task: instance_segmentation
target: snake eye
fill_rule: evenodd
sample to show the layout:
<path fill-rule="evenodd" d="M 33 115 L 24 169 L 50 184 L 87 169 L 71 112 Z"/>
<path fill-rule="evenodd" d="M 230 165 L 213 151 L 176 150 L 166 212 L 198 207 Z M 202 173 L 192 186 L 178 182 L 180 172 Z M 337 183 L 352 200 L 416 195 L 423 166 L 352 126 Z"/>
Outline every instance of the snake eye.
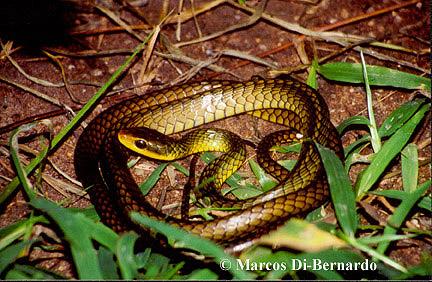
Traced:
<path fill-rule="evenodd" d="M 140 139 L 135 141 L 135 146 L 140 149 L 145 149 L 147 146 L 146 142 L 143 140 Z"/>

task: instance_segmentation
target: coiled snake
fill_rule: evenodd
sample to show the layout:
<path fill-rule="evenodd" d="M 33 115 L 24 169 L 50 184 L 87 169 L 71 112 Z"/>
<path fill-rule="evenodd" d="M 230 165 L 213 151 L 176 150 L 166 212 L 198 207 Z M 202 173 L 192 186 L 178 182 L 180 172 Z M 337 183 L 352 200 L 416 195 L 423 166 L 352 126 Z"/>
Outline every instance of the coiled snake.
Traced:
<path fill-rule="evenodd" d="M 156 219 L 165 221 L 222 244 L 227 244 L 247 239 L 275 228 L 293 216 L 299 215 L 319 206 L 325 201 L 329 193 L 326 177 L 319 155 L 312 140 L 332 149 L 341 157 L 342 147 L 338 133 L 330 121 L 329 112 L 324 100 L 317 92 L 306 85 L 294 79 L 268 79 L 255 78 L 244 82 L 222 81 L 210 81 L 176 86 L 169 89 L 126 100 L 106 110 L 92 120 L 79 138 L 75 153 L 75 166 L 78 177 L 85 187 L 91 186 L 90 196 L 103 222 L 117 231 L 124 231 L 135 227 L 128 216 L 129 212 L 136 211 Z M 297 163 L 292 171 L 285 175 L 273 160 L 267 160 L 271 169 L 282 175 L 280 184 L 274 189 L 255 198 L 242 201 L 237 205 L 242 208 L 226 216 L 209 221 L 189 221 L 168 217 L 150 205 L 140 191 L 126 166 L 127 156 L 118 145 L 117 134 L 122 129 L 142 127 L 149 128 L 166 135 L 182 132 L 215 121 L 244 113 L 247 113 L 268 121 L 287 126 L 290 131 L 282 131 L 291 139 L 296 138 L 304 141 Z M 267 144 L 279 142 L 277 136 L 273 140 Z"/>

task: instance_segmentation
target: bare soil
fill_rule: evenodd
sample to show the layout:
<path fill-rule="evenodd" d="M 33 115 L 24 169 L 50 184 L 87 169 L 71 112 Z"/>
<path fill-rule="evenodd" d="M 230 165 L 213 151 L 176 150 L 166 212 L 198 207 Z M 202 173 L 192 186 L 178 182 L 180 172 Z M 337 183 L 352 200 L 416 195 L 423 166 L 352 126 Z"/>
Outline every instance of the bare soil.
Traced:
<path fill-rule="evenodd" d="M 163 11 L 163 1 L 130 1 L 134 3 L 141 2 L 142 6 L 134 6 L 143 16 L 136 13 L 122 1 L 34 1 L 9 3 L 0 13 L 0 38 L 4 49 L 0 53 L 0 193 L 15 175 L 8 153 L 7 141 L 14 127 L 40 118 L 50 118 L 55 134 L 65 126 L 71 117 L 64 106 L 77 110 L 104 84 L 126 57 L 140 42 L 135 36 L 123 29 L 96 6 L 101 6 L 113 13 L 128 25 L 135 26 L 134 32 L 143 38 L 164 15 L 173 9 L 173 15 L 177 15 L 178 1 L 170 1 L 167 10 Z M 370 50 L 395 58 L 395 63 L 366 55 L 366 63 L 385 66 L 421 75 L 429 75 L 430 1 L 406 1 L 412 4 L 397 8 L 403 1 L 342 0 L 338 1 L 285 1 L 269 0 L 264 12 L 287 22 L 296 24 L 312 30 L 324 29 L 373 38 L 386 43 L 399 45 L 413 51 L 404 52 L 366 46 Z M 184 55 L 204 62 L 222 50 L 231 49 L 258 56 L 283 68 L 293 69 L 303 64 L 310 64 L 315 54 L 319 59 L 342 48 L 338 45 L 318 38 L 304 37 L 261 18 L 255 23 L 206 41 L 181 47 Z M 142 94 L 177 80 L 180 74 L 189 71 L 193 66 L 178 61 L 163 59 L 153 54 L 146 70 L 144 85 L 139 85 L 144 56 L 135 62 L 131 69 L 118 81 L 112 90 L 125 89 L 105 97 L 86 121 L 124 98 Z M 336 125 L 352 115 L 367 115 L 364 86 L 331 82 L 319 77 L 319 90 L 330 108 L 332 121 Z M 198 27 L 203 36 L 211 34 L 246 21 L 251 15 L 232 5 L 225 3 L 198 15 L 181 23 L 181 42 L 199 38 Z M 224 79 L 245 80 L 254 75 L 268 76 L 268 68 L 241 58 L 222 56 L 213 63 L 224 68 L 231 73 L 220 73 L 204 68 L 191 77 L 191 81 L 210 79 Z M 375 113 L 378 125 L 395 109 L 415 96 L 417 92 L 390 88 L 373 88 Z M 432 253 L 431 240 L 409 238 L 391 247 L 390 256 L 404 266 L 418 265 L 422 253 Z M 222 121 L 215 126 L 229 129 L 251 140 L 257 140 L 270 130 L 268 123 L 241 116 Z M 60 170 L 74 178 L 73 152 L 82 127 L 78 127 L 49 158 Z M 10 197 L 0 210 L 0 228 L 29 215 L 30 209 L 22 192 L 18 191 Z M 156 206 L 177 202 L 185 179 L 177 174 L 163 174 L 161 182 L 173 187 L 167 192 L 162 189 L 154 189 L 149 196 Z M 62 186 L 48 185 L 45 180 L 39 190 L 46 198 L 75 207 L 85 207 L 90 204 L 86 198 L 64 190 Z M 74 275 L 70 267 L 70 258 L 60 251 L 51 258 L 45 253 L 36 252 L 31 255 L 41 261 L 43 266 L 69 277 Z M 426 121 L 412 142 L 422 145 L 419 153 L 420 160 L 430 160 L 430 123 Z M 179 27 L 175 20 L 163 26 L 156 50 L 165 53 L 169 51 L 161 42 L 162 36 L 177 44 L 176 31 Z M 20 139 L 21 143 L 40 151 L 40 140 L 37 136 L 48 131 L 46 127 L 38 126 Z M 359 52 L 350 49 L 334 57 L 332 61 L 359 62 Z M 370 199 L 369 203 L 385 219 L 391 211 L 381 200 Z M 62 71 L 69 87 L 44 86 L 41 82 L 29 80 L 18 68 L 17 64 L 28 76 L 63 85 Z M 141 163 L 136 172 L 139 181 L 154 169 L 155 163 Z M 78 188 L 48 164 L 43 173 Z M 390 188 L 401 187 L 400 175 L 381 182 L 381 186 Z M 24 85 L 57 101 L 57 105 L 12 84 Z M 365 132 L 355 131 L 343 136 L 344 145 L 350 144 Z M 417 223 L 417 228 L 431 230 L 430 215 L 424 215 Z M 429 163 L 419 170 L 420 183 L 430 178 Z M 190 2 L 194 2 L 196 11 L 204 4 L 212 1 L 185 1 L 183 10 L 190 10 Z M 15 64 L 5 56 L 6 42 L 14 42 L 9 53 Z M 301 80 L 306 80 L 307 73 L 303 70 L 290 74 Z M 83 51 L 99 53 L 109 50 L 123 50 L 114 54 L 94 55 Z M 246 1 L 248 6 L 258 7 L 262 1 Z M 23 152 L 23 160 L 29 160 L 32 154 Z M 394 165 L 388 172 L 400 171 L 400 166 Z M 411 63 L 414 67 L 399 64 L 399 60 Z M 356 168 L 350 173 L 354 181 L 356 177 Z M 55 60 L 46 54 L 56 55 Z M 335 24 L 345 23 L 332 28 Z"/>

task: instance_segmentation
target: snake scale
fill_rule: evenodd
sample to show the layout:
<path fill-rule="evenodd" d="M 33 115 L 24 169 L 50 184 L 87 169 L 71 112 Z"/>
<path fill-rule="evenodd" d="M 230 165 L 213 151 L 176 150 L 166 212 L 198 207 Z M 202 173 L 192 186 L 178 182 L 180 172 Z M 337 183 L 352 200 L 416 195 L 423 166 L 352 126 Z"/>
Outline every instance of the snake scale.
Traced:
<path fill-rule="evenodd" d="M 107 109 L 91 121 L 79 138 L 75 152 L 75 165 L 77 176 L 85 187 L 89 187 L 90 196 L 103 222 L 119 232 L 138 227 L 128 217 L 129 212 L 134 211 L 171 224 L 224 245 L 245 240 L 274 229 L 291 217 L 302 214 L 322 204 L 330 193 L 322 163 L 313 141 L 334 150 L 338 156 L 342 157 L 342 148 L 340 138 L 330 119 L 327 105 L 319 93 L 306 85 L 292 78 L 276 79 L 264 79 L 255 77 L 246 82 L 224 81 L 212 81 L 184 84 L 123 101 Z M 269 160 L 270 168 L 280 174 L 281 183 L 274 189 L 254 198 L 241 201 L 237 205 L 242 209 L 210 221 L 193 221 L 177 219 L 167 216 L 149 204 L 139 189 L 126 165 L 128 155 L 118 145 L 117 134 L 122 129 L 142 127 L 152 129 L 167 135 L 182 132 L 215 121 L 245 113 L 288 127 L 284 134 L 288 134 L 290 139 L 304 140 L 297 163 L 291 172 L 284 174 L 275 161 Z"/>

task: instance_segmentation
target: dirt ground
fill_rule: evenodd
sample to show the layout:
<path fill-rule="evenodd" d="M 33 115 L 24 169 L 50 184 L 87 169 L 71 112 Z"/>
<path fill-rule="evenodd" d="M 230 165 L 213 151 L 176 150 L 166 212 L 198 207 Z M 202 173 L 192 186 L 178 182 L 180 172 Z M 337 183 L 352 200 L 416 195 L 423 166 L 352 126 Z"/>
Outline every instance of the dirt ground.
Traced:
<path fill-rule="evenodd" d="M 281 69 L 291 70 L 293 76 L 304 81 L 307 76 L 306 68 L 296 70 L 300 66 L 310 64 L 315 54 L 319 59 L 343 48 L 339 44 L 318 37 L 303 36 L 290 26 L 281 26 L 262 16 L 254 22 L 250 14 L 236 2 L 222 1 L 186 1 L 178 22 L 178 1 L 60 1 L 31 1 L 19 0 L 0 8 L 0 39 L 3 47 L 0 54 L 0 193 L 15 175 L 9 156 L 7 142 L 12 129 L 19 125 L 43 118 L 49 118 L 53 125 L 53 132 L 59 132 L 73 116 L 67 109 L 78 110 L 114 72 L 127 56 L 162 18 L 169 15 L 162 28 L 154 50 L 160 53 L 182 55 L 170 59 L 154 53 L 147 62 L 144 54 L 117 82 L 109 95 L 103 99 L 86 121 L 90 120 L 104 109 L 125 98 L 175 83 L 212 79 L 246 80 L 255 75 L 267 77 L 269 68 L 236 56 L 218 55 L 222 50 L 238 51 L 259 57 Z M 319 0 L 315 1 L 301 0 L 281 1 L 269 0 L 263 12 L 286 23 L 291 23 L 315 31 L 334 31 L 375 39 L 381 42 L 402 46 L 409 51 L 399 51 L 367 46 L 368 50 L 387 56 L 387 60 L 366 54 L 366 63 L 385 66 L 421 75 L 429 75 L 430 1 Z M 86 207 L 90 201 L 70 189 L 81 189 L 77 185 L 66 179 L 59 170 L 74 179 L 73 154 L 77 139 L 82 130 L 80 125 L 48 159 L 59 168 L 48 165 L 45 169 L 46 178 L 39 192 L 53 201 L 66 203 L 65 206 Z M 352 85 L 332 82 L 319 77 L 319 90 L 330 108 L 332 121 L 336 125 L 352 115 L 367 115 L 365 92 L 362 85 Z M 373 88 L 374 108 L 378 125 L 396 108 L 416 95 L 415 91 L 382 88 Z M 410 239 L 402 241 L 392 248 L 390 256 L 405 266 L 419 264 L 421 252 L 432 252 L 431 241 Z M 267 124 L 243 116 L 229 119 L 215 125 L 230 129 L 249 139 L 257 140 L 269 129 Z M 10 197 L 0 211 L 0 227 L 6 226 L 28 215 L 30 210 L 21 190 Z M 181 194 L 182 181 L 178 175 L 164 175 L 161 181 L 174 186 L 167 194 L 155 188 L 150 195 L 156 205 L 160 204 L 159 199 L 163 197 L 167 203 L 172 203 Z M 420 161 L 430 159 L 430 124 L 426 121 L 412 142 L 424 145 L 419 152 Z M 72 275 L 69 264 L 59 251 L 58 258 L 47 258 L 33 254 L 42 261 L 44 266 L 68 276 Z M 40 134 L 47 131 L 47 127 L 39 126 L 21 137 L 20 142 L 36 150 L 40 149 Z M 243 26 L 211 39 L 179 47 L 180 53 L 173 51 L 170 47 L 242 24 Z M 330 61 L 360 62 L 359 53 L 352 48 L 332 57 Z M 155 164 L 143 163 L 136 171 L 138 179 L 142 179 L 155 168 Z M 430 178 L 430 163 L 419 169 L 420 183 Z M 400 176 L 383 181 L 382 187 L 401 187 Z M 343 135 L 344 145 L 350 144 L 359 137 L 360 131 Z M 248 6 L 258 9 L 263 1 L 245 1 Z M 193 2 L 196 17 L 185 17 L 185 11 L 190 11 Z M 430 230 L 430 217 L 419 225 Z M 213 8 L 200 12 L 204 4 L 215 4 Z M 22 158 L 27 161 L 33 153 L 26 153 Z M 187 63 L 185 58 L 193 58 L 195 63 Z M 396 164 L 390 171 L 401 170 Z M 372 203 L 378 209 L 382 208 L 379 203 Z M 175 45 L 163 44 L 164 39 Z M 355 179 L 355 168 L 350 175 Z"/>

